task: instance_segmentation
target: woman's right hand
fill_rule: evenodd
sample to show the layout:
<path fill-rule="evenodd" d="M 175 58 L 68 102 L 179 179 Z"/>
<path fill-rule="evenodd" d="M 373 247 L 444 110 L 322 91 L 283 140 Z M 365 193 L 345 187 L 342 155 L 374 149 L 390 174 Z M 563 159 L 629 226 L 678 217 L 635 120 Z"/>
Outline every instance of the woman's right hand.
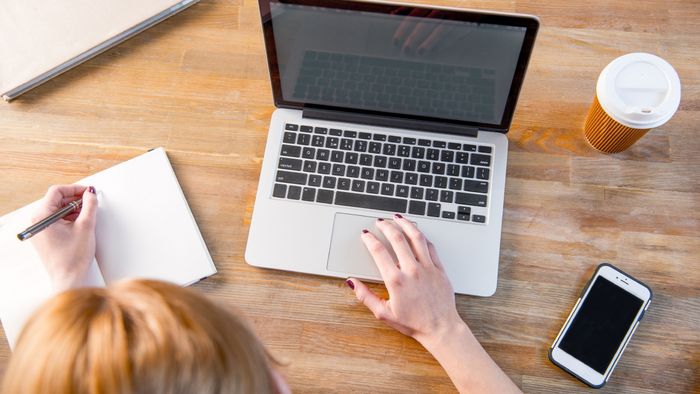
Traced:
<path fill-rule="evenodd" d="M 438 338 L 456 327 L 464 324 L 456 309 L 454 292 L 434 247 L 412 222 L 396 214 L 393 221 L 378 219 L 376 223 L 377 227 L 391 244 L 398 260 L 396 262 L 383 243 L 370 232 L 363 232 L 362 239 L 373 257 L 381 274 L 389 294 L 389 300 L 381 299 L 362 282 L 354 278 L 348 279 L 348 285 L 354 289 L 357 298 L 371 310 L 376 317 L 404 334 L 412 337 L 425 345 L 433 338 Z"/>
<path fill-rule="evenodd" d="M 73 213 L 54 223 L 30 239 L 47 271 L 57 292 L 78 286 L 82 282 L 95 255 L 96 246 L 95 235 L 97 208 L 98 203 L 94 188 L 77 185 L 60 185 L 50 187 L 31 218 L 36 223 L 72 202 L 82 197 L 82 206 L 79 212 Z"/>

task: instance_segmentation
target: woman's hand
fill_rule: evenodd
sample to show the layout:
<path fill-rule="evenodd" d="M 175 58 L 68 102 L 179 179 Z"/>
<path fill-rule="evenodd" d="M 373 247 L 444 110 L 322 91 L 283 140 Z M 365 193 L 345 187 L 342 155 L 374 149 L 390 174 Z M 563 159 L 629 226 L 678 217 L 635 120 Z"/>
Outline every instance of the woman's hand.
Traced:
<path fill-rule="evenodd" d="M 95 256 L 95 231 L 97 208 L 97 199 L 94 188 L 76 185 L 51 186 L 32 217 L 34 223 L 41 220 L 72 202 L 82 197 L 82 206 L 80 210 L 61 219 L 34 236 L 30 240 L 37 251 L 52 281 L 56 291 L 65 290 L 80 284 Z"/>
<path fill-rule="evenodd" d="M 348 279 L 348 285 L 354 289 L 357 298 L 371 310 L 376 317 L 402 333 L 412 337 L 422 343 L 436 337 L 440 337 L 457 326 L 464 325 L 456 309 L 454 292 L 434 247 L 410 220 L 396 214 L 393 221 L 378 219 L 376 225 L 390 243 L 395 253 L 397 262 L 384 244 L 369 231 L 363 232 L 362 239 L 370 252 L 376 263 L 389 293 L 389 300 L 381 299 L 359 280 L 354 278 Z"/>

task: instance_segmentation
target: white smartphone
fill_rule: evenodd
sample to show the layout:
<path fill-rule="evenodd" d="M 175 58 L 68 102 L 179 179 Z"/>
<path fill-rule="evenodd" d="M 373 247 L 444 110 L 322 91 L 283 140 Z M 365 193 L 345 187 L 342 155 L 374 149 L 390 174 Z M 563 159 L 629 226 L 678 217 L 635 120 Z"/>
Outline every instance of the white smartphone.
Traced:
<path fill-rule="evenodd" d="M 608 263 L 604 263 L 599 265 L 593 276 L 584 289 L 549 351 L 549 358 L 555 364 L 593 388 L 600 388 L 606 383 L 651 302 L 652 292 L 649 287 Z"/>

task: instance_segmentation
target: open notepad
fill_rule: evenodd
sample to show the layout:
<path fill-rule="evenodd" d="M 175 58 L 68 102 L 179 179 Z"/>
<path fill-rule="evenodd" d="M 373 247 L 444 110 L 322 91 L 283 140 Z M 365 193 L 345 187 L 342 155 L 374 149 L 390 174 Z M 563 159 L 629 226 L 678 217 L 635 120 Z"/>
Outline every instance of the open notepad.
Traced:
<path fill-rule="evenodd" d="M 188 285 L 217 272 L 164 150 L 159 148 L 76 182 L 82 185 L 96 187 L 99 202 L 96 232 L 97 245 L 96 258 L 89 270 L 85 285 L 100 286 L 125 278 L 146 278 L 163 280 L 182 285 Z M 30 218 L 37 201 L 0 218 L 0 319 L 11 347 L 13 347 L 24 323 L 40 304 L 52 296 L 53 291 L 49 278 L 30 241 L 20 242 L 15 235 L 31 224 Z"/>

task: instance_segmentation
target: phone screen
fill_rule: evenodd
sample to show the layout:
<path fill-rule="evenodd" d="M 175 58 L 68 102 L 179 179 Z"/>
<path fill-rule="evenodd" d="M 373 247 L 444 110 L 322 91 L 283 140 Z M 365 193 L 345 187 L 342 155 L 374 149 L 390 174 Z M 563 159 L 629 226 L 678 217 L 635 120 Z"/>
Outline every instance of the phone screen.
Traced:
<path fill-rule="evenodd" d="M 582 304 L 560 343 L 559 348 L 590 367 L 599 373 L 604 374 L 643 304 L 643 300 L 626 291 L 603 277 L 597 276 Z"/>

